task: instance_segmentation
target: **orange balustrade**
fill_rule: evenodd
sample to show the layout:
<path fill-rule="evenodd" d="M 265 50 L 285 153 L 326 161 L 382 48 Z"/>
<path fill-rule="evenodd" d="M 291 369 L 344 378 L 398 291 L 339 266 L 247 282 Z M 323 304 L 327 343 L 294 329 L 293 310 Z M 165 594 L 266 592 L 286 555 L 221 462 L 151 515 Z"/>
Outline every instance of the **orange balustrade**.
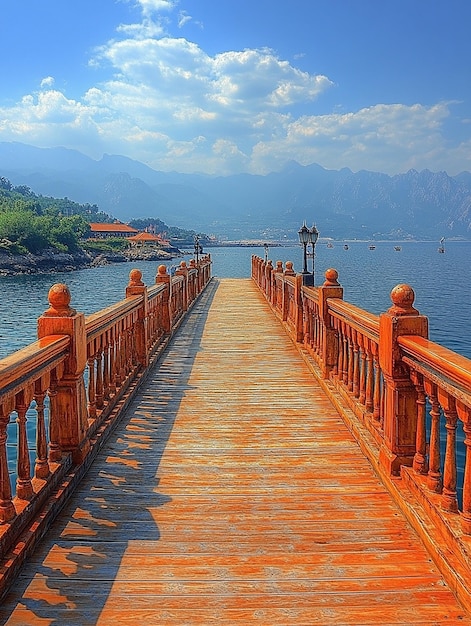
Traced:
<path fill-rule="evenodd" d="M 211 278 L 211 260 L 209 254 L 187 268 L 184 261 L 174 277 L 170 277 L 165 266 L 158 267 L 155 285 L 147 288 L 142 281 L 142 273 L 138 270 L 131 270 L 125 299 L 87 317 L 70 307 L 71 296 L 66 285 L 57 283 L 49 291 L 49 309 L 38 319 L 38 341 L 0 361 L 0 548 L 3 559 L 28 527 L 33 528 L 12 561 L 19 564 L 6 569 L 0 577 L 0 594 L 13 578 L 24 556 L 41 536 L 42 529 L 55 515 L 63 502 L 92 461 L 106 434 L 146 375 L 152 361 L 161 351 L 187 311 Z M 31 460 L 31 447 L 35 454 L 34 465 Z"/>
<path fill-rule="evenodd" d="M 398 501 L 403 510 L 443 567 L 445 575 L 458 591 L 471 570 L 471 551 L 469 540 L 471 533 L 471 361 L 428 340 L 428 320 L 413 307 L 415 293 L 409 285 L 398 285 L 391 292 L 392 307 L 378 317 L 344 301 L 336 270 L 327 270 L 324 283 L 317 287 L 304 286 L 297 292 L 297 279 L 291 263 L 278 262 L 276 268 L 258 257 L 252 257 L 252 277 L 300 350 L 312 363 L 313 372 L 323 381 L 325 389 L 357 437 L 359 443 Z"/>

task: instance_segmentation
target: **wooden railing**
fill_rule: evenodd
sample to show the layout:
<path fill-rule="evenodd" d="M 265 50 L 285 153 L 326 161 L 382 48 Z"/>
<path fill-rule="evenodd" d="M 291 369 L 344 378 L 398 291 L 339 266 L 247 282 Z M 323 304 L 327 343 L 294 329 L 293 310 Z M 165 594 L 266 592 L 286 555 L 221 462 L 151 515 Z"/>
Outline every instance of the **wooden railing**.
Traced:
<path fill-rule="evenodd" d="M 155 286 L 145 287 L 140 270 L 131 270 L 125 299 L 87 317 L 70 307 L 71 295 L 65 284 L 54 284 L 49 291 L 49 309 L 38 319 L 38 341 L 0 361 L 0 547 L 3 566 L 0 572 L 0 595 L 7 587 L 25 556 L 40 537 L 94 458 L 108 432 L 149 370 L 150 365 L 164 348 L 173 332 L 211 278 L 211 258 L 204 255 L 197 265 L 193 260 L 188 267 L 183 260 L 173 278 L 168 274 L 165 266 L 159 266 Z"/>
<path fill-rule="evenodd" d="M 379 317 L 344 301 L 336 269 L 326 270 L 324 283 L 317 287 L 302 286 L 302 275 L 294 273 L 292 263 L 277 263 L 276 268 L 255 255 L 252 259 L 252 277 L 295 342 L 348 423 L 362 447 L 430 548 L 445 575 L 467 606 L 471 606 L 471 442 L 471 361 L 439 345 L 428 340 L 428 320 L 413 307 L 415 294 L 410 286 L 401 284 L 391 291 L 392 306 Z"/>

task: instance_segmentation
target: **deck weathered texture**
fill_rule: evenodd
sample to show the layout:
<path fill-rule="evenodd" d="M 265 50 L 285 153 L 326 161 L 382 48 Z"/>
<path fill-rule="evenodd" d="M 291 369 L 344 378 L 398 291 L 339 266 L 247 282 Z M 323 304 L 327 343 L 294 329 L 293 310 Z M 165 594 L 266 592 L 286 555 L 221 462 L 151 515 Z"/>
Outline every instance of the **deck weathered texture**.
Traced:
<path fill-rule="evenodd" d="M 354 440 L 250 279 L 213 281 L 158 364 L 148 384 L 110 438 L 105 449 L 4 602 L 0 615 L 1 624 L 115 625 L 128 624 L 236 624 L 353 624 L 470 624 L 470 620 L 449 591 L 433 563 L 361 453 Z"/>

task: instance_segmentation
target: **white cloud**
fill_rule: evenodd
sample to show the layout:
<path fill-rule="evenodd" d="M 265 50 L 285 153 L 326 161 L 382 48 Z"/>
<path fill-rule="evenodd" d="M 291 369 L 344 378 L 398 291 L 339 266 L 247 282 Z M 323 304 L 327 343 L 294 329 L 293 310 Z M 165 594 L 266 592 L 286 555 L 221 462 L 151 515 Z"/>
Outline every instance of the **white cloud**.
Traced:
<path fill-rule="evenodd" d="M 43 78 L 40 84 L 41 88 L 49 88 L 53 86 L 55 82 L 54 78 L 50 76 Z"/>
<path fill-rule="evenodd" d="M 140 6 L 144 17 L 151 17 L 155 14 L 159 14 L 166 11 L 169 12 L 173 10 L 178 2 L 175 0 L 127 0 L 136 6 Z"/>
<path fill-rule="evenodd" d="M 192 21 L 192 17 L 185 12 L 187 11 L 181 11 L 179 12 L 178 21 L 178 27 L 181 28 L 187 24 L 188 23 Z"/>
<path fill-rule="evenodd" d="M 420 105 L 377 105 L 355 112 L 317 116 L 303 116 L 285 123 L 284 131 L 271 141 L 263 141 L 254 147 L 252 162 L 256 169 L 266 171 L 279 168 L 287 159 L 295 159 L 303 164 L 317 162 L 328 168 L 337 169 L 343 166 L 356 170 L 367 169 L 392 173 L 402 172 L 417 166 L 418 158 L 422 164 L 419 168 L 441 169 L 440 160 L 446 156 L 447 163 L 453 162 L 453 154 L 457 154 L 457 149 L 445 148 L 441 131 L 443 123 L 449 115 L 449 104 L 442 103 L 431 107 Z"/>
<path fill-rule="evenodd" d="M 41 80 L 39 92 L 26 95 L 15 106 L 0 108 L 0 140 L 13 140 L 40 145 L 64 145 L 79 149 L 96 158 L 104 152 L 124 154 L 147 163 L 158 169 L 215 173 L 249 172 L 262 173 L 278 169 L 290 158 L 305 164 L 316 162 L 330 168 L 372 169 L 392 173 L 405 171 L 411 167 L 461 171 L 471 167 L 470 147 L 464 142 L 458 146 L 445 145 L 442 130 L 453 103 L 441 103 L 434 106 L 378 104 L 358 111 L 313 115 L 311 109 L 334 84 L 328 77 L 302 71 L 269 49 L 233 50 L 210 56 L 194 42 L 170 36 L 160 14 L 167 15 L 178 4 L 169 0 L 139 0 L 143 18 L 140 24 L 120 25 L 117 37 L 103 45 L 90 62 L 109 70 L 109 79 L 88 89 L 81 98 L 71 99 L 54 87 L 54 79 L 49 76 Z M 182 26 L 189 16 L 182 11 L 179 18 Z"/>

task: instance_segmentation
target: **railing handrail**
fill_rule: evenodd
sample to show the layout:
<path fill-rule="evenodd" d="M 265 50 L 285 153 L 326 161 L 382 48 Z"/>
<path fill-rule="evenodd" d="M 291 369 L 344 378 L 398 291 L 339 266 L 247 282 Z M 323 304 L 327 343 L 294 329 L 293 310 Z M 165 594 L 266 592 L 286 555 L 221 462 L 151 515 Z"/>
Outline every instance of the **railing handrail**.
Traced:
<path fill-rule="evenodd" d="M 355 305 L 336 298 L 328 298 L 328 310 L 332 318 L 346 321 L 349 325 L 376 342 L 379 342 L 379 316 L 366 311 Z"/>
<path fill-rule="evenodd" d="M 417 371 L 432 378 L 438 384 L 442 384 L 451 392 L 471 407 L 471 360 L 447 348 L 422 337 L 410 335 L 398 338 L 398 342 L 403 351 L 403 361 L 413 366 Z"/>
<path fill-rule="evenodd" d="M 150 300 L 156 297 L 166 288 L 164 284 L 156 284 L 149 286 L 147 289 L 147 294 L 148 300 Z"/>
<path fill-rule="evenodd" d="M 28 381 L 34 381 L 46 372 L 53 369 L 66 358 L 70 342 L 70 337 L 62 335 L 52 335 L 36 341 L 26 347 L 18 350 L 0 360 L 0 379 L 2 383 L 0 390 L 0 404 L 7 397 L 15 395 Z"/>
<path fill-rule="evenodd" d="M 85 317 L 85 327 L 89 341 L 109 327 L 127 316 L 132 310 L 137 308 L 142 305 L 143 299 L 143 295 L 136 295 L 122 300 L 99 311 Z M 158 287 L 163 288 L 160 285 Z"/>

